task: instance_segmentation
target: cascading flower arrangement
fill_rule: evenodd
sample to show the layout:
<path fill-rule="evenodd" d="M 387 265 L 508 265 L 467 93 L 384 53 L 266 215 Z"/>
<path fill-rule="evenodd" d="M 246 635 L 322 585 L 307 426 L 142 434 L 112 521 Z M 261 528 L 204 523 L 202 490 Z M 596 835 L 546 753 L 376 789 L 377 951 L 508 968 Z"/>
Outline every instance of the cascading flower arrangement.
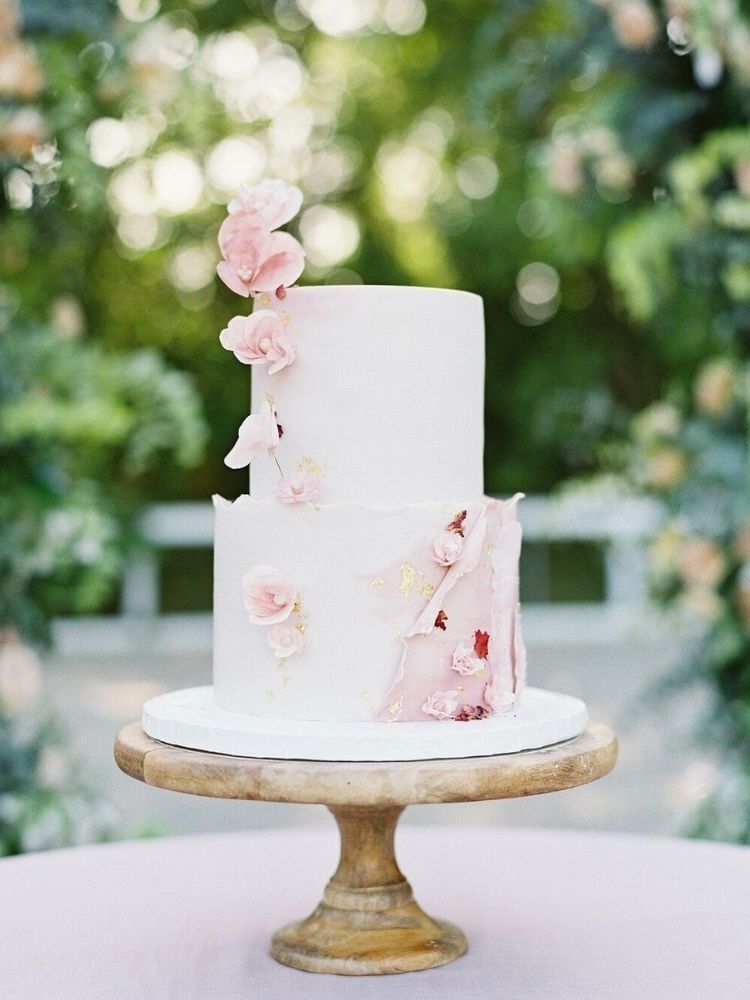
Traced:
<path fill-rule="evenodd" d="M 248 316 L 234 316 L 218 337 L 223 348 L 232 352 L 237 360 L 246 365 L 268 365 L 268 374 L 276 376 L 294 363 L 297 349 L 288 329 L 288 317 L 267 308 L 272 296 L 283 301 L 287 289 L 299 279 L 304 267 L 304 249 L 292 235 L 278 230 L 297 214 L 302 204 L 302 191 L 279 180 L 268 179 L 253 187 L 242 187 L 239 196 L 228 204 L 228 215 L 219 229 L 218 242 L 222 257 L 216 272 L 229 289 L 244 297 L 259 298 L 260 306 Z M 267 634 L 268 646 L 283 668 L 288 657 L 303 651 L 305 622 L 300 599 L 293 583 L 277 568 L 258 564 L 250 568 L 242 579 L 243 600 L 251 622 L 258 625 L 274 625 Z M 274 459 L 280 474 L 275 496 L 283 504 L 310 503 L 319 496 L 320 476 L 307 470 L 286 476 L 275 453 L 283 434 L 273 399 L 269 397 L 241 423 L 236 442 L 224 459 L 226 465 L 236 470 L 247 466 L 262 453 Z M 293 626 L 287 623 L 292 615 L 298 619 Z"/>
<path fill-rule="evenodd" d="M 291 234 L 278 230 L 297 214 L 302 204 L 302 193 L 298 188 L 287 186 L 282 180 L 265 180 L 254 187 L 243 187 L 238 197 L 229 203 L 228 214 L 219 231 L 218 242 L 223 258 L 217 266 L 217 273 L 229 289 L 244 297 L 260 297 L 261 308 L 256 308 L 250 316 L 234 316 L 220 335 L 220 344 L 245 365 L 268 365 L 268 374 L 275 375 L 295 363 L 296 347 L 284 317 L 263 306 L 269 304 L 271 295 L 283 300 L 287 289 L 297 281 L 304 268 L 304 249 Z M 321 481 L 316 473 L 305 471 L 285 476 L 275 452 L 283 433 L 273 402 L 268 398 L 240 425 L 237 441 L 225 458 L 225 464 L 234 469 L 244 468 L 263 452 L 273 458 L 279 468 L 280 478 L 275 496 L 282 502 L 288 504 L 312 502 L 318 495 Z"/>

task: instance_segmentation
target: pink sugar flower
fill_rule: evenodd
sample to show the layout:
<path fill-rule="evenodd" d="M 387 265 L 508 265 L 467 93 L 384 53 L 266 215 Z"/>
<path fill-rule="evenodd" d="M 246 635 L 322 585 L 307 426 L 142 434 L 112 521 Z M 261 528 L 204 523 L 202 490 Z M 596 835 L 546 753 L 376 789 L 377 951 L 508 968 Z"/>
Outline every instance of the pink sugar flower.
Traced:
<path fill-rule="evenodd" d="M 228 210 L 231 215 L 246 211 L 254 211 L 261 215 L 269 230 L 274 230 L 290 221 L 302 207 L 303 195 L 299 188 L 286 185 L 283 181 L 267 179 L 253 187 L 242 185 L 239 196 L 228 204 Z"/>
<path fill-rule="evenodd" d="M 259 413 L 249 415 L 240 426 L 236 443 L 223 460 L 229 468 L 238 469 L 248 465 L 259 454 L 265 451 L 270 454 L 278 445 L 280 438 L 279 429 L 275 414 L 269 402 L 265 401 L 262 406 Z"/>
<path fill-rule="evenodd" d="M 263 625 L 270 625 L 285 621 L 293 611 L 298 596 L 296 587 L 283 573 L 273 567 L 265 565 L 253 566 L 242 578 L 242 588 L 245 607 L 252 623 Z"/>
<path fill-rule="evenodd" d="M 285 232 L 271 232 L 262 214 L 254 210 L 244 210 L 228 215 L 219 231 L 219 246 L 224 259 L 217 266 L 217 274 L 231 290 L 244 297 L 259 292 L 276 292 L 279 288 L 291 285 L 298 279 L 304 267 L 304 249 L 294 237 Z"/>
<path fill-rule="evenodd" d="M 286 624 L 277 624 L 267 634 L 267 643 L 278 659 L 287 658 L 303 650 L 304 640 L 300 630 Z"/>
<path fill-rule="evenodd" d="M 320 478 L 317 474 L 309 473 L 301 473 L 284 477 L 278 481 L 277 488 L 274 496 L 282 502 L 289 504 L 311 502 L 318 497 L 320 490 Z"/>
<path fill-rule="evenodd" d="M 430 715 L 440 720 L 444 720 L 453 718 L 458 708 L 458 690 L 450 690 L 448 691 L 435 691 L 422 706 L 422 710 L 425 714 Z"/>
<path fill-rule="evenodd" d="M 446 567 L 450 566 L 458 560 L 462 552 L 464 541 L 463 537 L 459 534 L 449 530 L 445 530 L 434 540 L 432 558 L 440 565 Z"/>
<path fill-rule="evenodd" d="M 515 697 L 514 693 L 504 687 L 498 678 L 494 678 L 485 686 L 484 695 L 484 700 L 491 710 L 497 713 L 509 712 L 513 708 L 515 701 Z"/>
<path fill-rule="evenodd" d="M 291 364 L 295 359 L 295 351 L 287 335 L 286 328 L 276 313 L 270 310 L 257 310 L 249 317 L 237 316 L 231 319 L 219 337 L 221 345 L 226 349 L 233 352 L 236 358 L 243 364 L 269 364 L 269 374 L 274 374 Z"/>
<path fill-rule="evenodd" d="M 455 649 L 452 658 L 451 668 L 462 676 L 471 676 L 480 672 L 485 669 L 486 664 L 484 660 L 474 655 L 475 651 L 473 645 L 466 645 L 459 643 Z"/>

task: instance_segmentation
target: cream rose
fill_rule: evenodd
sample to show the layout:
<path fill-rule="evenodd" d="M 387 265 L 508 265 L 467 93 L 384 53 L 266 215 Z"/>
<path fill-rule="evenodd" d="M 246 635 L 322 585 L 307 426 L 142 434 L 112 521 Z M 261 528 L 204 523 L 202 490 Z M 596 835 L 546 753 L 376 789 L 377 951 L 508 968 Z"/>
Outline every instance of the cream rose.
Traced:
<path fill-rule="evenodd" d="M 459 643 L 455 648 L 452 659 L 451 668 L 462 676 L 469 676 L 477 674 L 485 668 L 486 664 L 484 660 L 476 656 L 473 645 L 466 645 Z"/>
<path fill-rule="evenodd" d="M 278 658 L 286 658 L 302 651 L 304 644 L 303 636 L 297 628 L 284 624 L 280 624 L 273 627 L 269 632 L 267 638 L 268 645 Z"/>
<path fill-rule="evenodd" d="M 448 691 L 436 691 L 432 693 L 422 707 L 422 712 L 440 720 L 444 720 L 452 718 L 455 714 L 458 708 L 458 690 L 450 690 Z"/>
<path fill-rule="evenodd" d="M 451 565 L 458 560 L 462 552 L 464 541 L 463 537 L 456 532 L 447 530 L 442 532 L 434 541 L 432 558 L 440 565 L 446 567 Z"/>
<path fill-rule="evenodd" d="M 270 625 L 285 621 L 291 613 L 297 600 L 297 590 L 293 583 L 281 572 L 273 567 L 264 565 L 258 565 L 250 569 L 241 580 L 245 607 L 253 624 Z"/>

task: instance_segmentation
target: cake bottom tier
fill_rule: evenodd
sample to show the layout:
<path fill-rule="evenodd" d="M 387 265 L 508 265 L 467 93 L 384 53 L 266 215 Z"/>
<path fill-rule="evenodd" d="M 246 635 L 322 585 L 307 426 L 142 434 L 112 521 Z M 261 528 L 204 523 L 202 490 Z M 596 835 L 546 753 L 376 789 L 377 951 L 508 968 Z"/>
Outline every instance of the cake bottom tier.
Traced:
<path fill-rule="evenodd" d="M 386 510 L 355 505 L 283 504 L 273 498 L 254 500 L 244 495 L 232 504 L 216 497 L 213 695 L 217 708 L 234 713 L 277 719 L 342 722 L 476 722 L 491 714 L 513 711 L 525 681 L 525 654 L 520 629 L 518 599 L 518 564 L 522 532 L 516 517 L 516 499 L 421 503 Z"/>
<path fill-rule="evenodd" d="M 528 687 L 520 696 L 515 711 L 485 718 L 473 725 L 406 723 L 390 726 L 374 722 L 337 723 L 261 718 L 224 711 L 216 707 L 212 687 L 200 687 L 162 694 L 148 701 L 143 709 L 143 728 L 148 735 L 162 742 L 189 748 L 236 756 L 274 759 L 336 761 L 399 761 L 460 758 L 506 754 L 548 746 L 580 735 L 587 726 L 588 716 L 584 703 L 575 697 Z"/>

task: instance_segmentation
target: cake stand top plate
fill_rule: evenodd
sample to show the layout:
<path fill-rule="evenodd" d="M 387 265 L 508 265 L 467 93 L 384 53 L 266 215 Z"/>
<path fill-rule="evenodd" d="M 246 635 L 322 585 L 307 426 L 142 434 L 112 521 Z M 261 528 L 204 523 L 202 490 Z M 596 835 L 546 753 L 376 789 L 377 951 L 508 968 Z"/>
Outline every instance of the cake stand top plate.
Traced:
<path fill-rule="evenodd" d="M 320 804 L 332 806 L 388 807 L 430 803 L 472 801 L 519 797 L 566 789 L 587 783 L 608 774 L 617 758 L 617 741 L 609 726 L 593 722 L 579 737 L 544 748 L 503 755 L 456 759 L 389 762 L 326 762 L 240 758 L 163 744 L 145 734 L 140 723 L 131 723 L 120 732 L 115 743 L 115 760 L 123 772 L 147 784 L 179 792 L 220 798 Z"/>

